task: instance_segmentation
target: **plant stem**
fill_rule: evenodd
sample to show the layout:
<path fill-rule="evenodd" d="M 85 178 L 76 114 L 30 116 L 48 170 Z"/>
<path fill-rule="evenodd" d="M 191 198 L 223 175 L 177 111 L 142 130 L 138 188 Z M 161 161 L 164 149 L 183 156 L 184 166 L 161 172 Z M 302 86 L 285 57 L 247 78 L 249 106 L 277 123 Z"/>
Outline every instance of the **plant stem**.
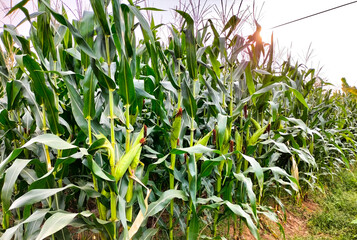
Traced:
<path fill-rule="evenodd" d="M 128 187 L 127 189 L 126 200 L 127 204 L 128 202 L 129 204 L 132 199 L 133 195 L 133 183 L 134 185 L 133 179 L 129 177 Z M 132 220 L 132 218 L 133 206 L 129 206 L 126 210 L 126 217 L 129 222 L 133 221 Z"/>
<path fill-rule="evenodd" d="M 233 67 L 231 67 L 230 74 L 230 102 L 229 109 L 231 118 L 233 115 L 233 106 L 234 102 L 233 89 Z M 231 133 L 232 129 L 233 121 L 231 121 L 230 124 L 229 132 Z"/>
<path fill-rule="evenodd" d="M 225 96 L 226 98 L 224 91 L 222 94 L 222 108 L 225 109 L 226 107 L 226 101 L 225 98 L 226 100 Z M 225 69 L 223 69 L 223 83 L 224 87 L 226 84 L 225 73 Z"/>
<path fill-rule="evenodd" d="M 170 240 L 173 240 L 173 222 L 174 206 L 174 202 L 173 198 L 170 202 L 170 209 L 169 226 L 169 232 Z M 175 154 L 171 154 L 171 168 L 174 172 L 175 166 L 175 162 L 176 156 Z M 170 175 L 170 189 L 174 189 L 174 176 L 171 172 Z"/>
<path fill-rule="evenodd" d="M 104 210 L 103 212 L 103 207 L 104 207 L 100 202 L 98 198 L 96 198 L 96 203 L 99 214 L 99 218 L 102 220 L 106 220 L 106 215 Z M 88 144 L 91 145 L 92 143 L 92 136 L 91 123 L 92 119 L 91 116 L 89 116 L 87 117 L 88 129 Z M 96 179 L 94 175 L 92 173 L 93 186 L 95 191 L 99 192 L 98 184 Z M 86 69 L 83 71 L 86 72 Z M 94 159 L 90 160 L 93 161 L 93 160 Z"/>
<path fill-rule="evenodd" d="M 91 118 L 89 117 L 87 118 L 88 126 L 88 144 L 91 145 L 92 144 L 92 140 L 91 125 Z"/>
<path fill-rule="evenodd" d="M 192 200 L 190 197 L 189 204 L 189 208 L 187 216 L 187 221 L 186 234 L 187 240 L 189 240 L 189 227 L 192 211 Z M 190 143 L 190 147 L 194 146 L 193 145 L 194 135 L 194 118 L 192 115 L 191 120 L 191 126 Z M 189 185 L 190 185 L 192 178 L 192 177 L 189 170 L 189 165 L 188 160 L 186 160 L 187 164 L 187 168 L 188 178 Z"/>
<path fill-rule="evenodd" d="M 109 112 L 110 116 L 109 116 L 111 124 L 111 144 L 113 148 L 113 152 L 114 156 L 113 155 L 114 161 L 114 165 L 115 165 L 116 158 L 115 153 L 115 147 L 116 141 L 115 141 L 114 120 L 114 106 L 113 93 L 115 89 L 109 89 Z M 117 197 L 115 193 L 116 192 L 111 191 L 110 194 L 111 215 L 111 221 L 113 222 L 114 234 L 114 239 L 116 239 L 116 233 L 117 207 L 116 209 L 117 201 Z M 109 45 L 109 41 L 110 35 L 106 35 L 105 38 L 105 43 L 107 59 L 108 71 L 108 75 L 111 79 L 111 63 Z M 110 167 L 114 168 L 114 166 Z"/>
<path fill-rule="evenodd" d="M 192 211 L 192 198 L 190 198 L 189 203 L 189 208 L 187 216 L 187 221 L 186 234 L 187 240 L 189 240 L 189 227 Z M 191 130 L 190 137 L 190 147 L 194 146 L 193 145 L 194 137 L 194 132 L 195 130 L 194 125 L 195 117 L 193 116 L 191 116 L 191 127 L 190 132 Z M 187 165 L 187 169 L 189 184 L 190 185 L 192 178 L 192 177 L 189 170 L 189 164 L 187 160 L 186 159 Z M 195 93 L 196 89 L 195 87 L 197 80 L 198 79 L 194 79 L 193 84 L 193 98 L 195 98 Z"/>
<path fill-rule="evenodd" d="M 131 133 L 130 126 L 130 106 L 128 103 L 127 105 L 125 105 L 126 110 L 125 108 L 126 125 L 126 140 L 125 149 L 127 153 L 130 149 L 130 131 Z"/>
<path fill-rule="evenodd" d="M 178 61 L 178 72 L 177 70 L 178 83 L 179 89 L 177 90 L 178 92 L 178 104 L 177 109 L 180 109 L 181 105 L 182 96 L 181 87 L 181 67 L 180 69 L 181 63 L 181 58 L 177 59 Z"/>
<path fill-rule="evenodd" d="M 111 191 L 110 194 L 111 202 L 110 200 L 111 208 L 111 220 L 113 224 L 114 231 L 114 235 L 113 238 L 116 239 L 116 227 L 117 215 L 117 211 L 116 207 L 117 199 L 115 192 Z"/>
<path fill-rule="evenodd" d="M 130 125 L 130 105 L 128 104 L 126 104 L 125 114 L 126 118 L 126 142 L 125 146 L 126 152 L 129 152 L 130 148 L 130 132 L 131 134 Z M 128 203 L 132 200 L 133 194 L 133 183 L 134 185 L 133 179 L 129 177 L 128 187 L 126 195 L 126 202 Z M 131 206 L 126 209 L 126 217 L 129 222 L 133 221 L 132 220 L 132 217 L 133 207 Z M 131 172 L 128 173 L 131 174 Z"/>
<path fill-rule="evenodd" d="M 181 92 L 181 71 L 180 66 L 181 58 L 179 58 L 177 59 L 178 63 L 178 66 L 176 75 L 177 75 L 179 89 L 177 90 L 178 94 L 177 111 L 181 108 L 182 93 Z M 170 207 L 169 226 L 169 232 L 170 240 L 173 240 L 173 224 L 174 206 L 174 202 L 173 198 L 170 202 Z M 173 172 L 175 168 L 176 157 L 176 154 L 171 154 L 171 168 Z M 170 189 L 174 189 L 174 176 L 171 172 L 169 176 L 170 185 Z M 177 143 L 176 146 L 177 148 Z"/>
<path fill-rule="evenodd" d="M 46 160 L 47 166 L 47 170 L 50 171 L 52 169 L 50 155 L 49 156 L 49 151 L 48 146 L 44 144 Z M 47 128 L 46 126 L 46 122 L 45 105 L 43 104 L 41 105 L 43 112 L 43 120 L 42 118 L 43 122 L 42 122 L 43 124 L 43 133 L 46 133 Z"/>
<path fill-rule="evenodd" d="M 218 174 L 217 178 L 216 187 L 217 197 L 219 197 L 221 196 L 220 192 L 222 187 L 222 172 L 224 165 L 224 161 L 221 161 L 221 162 L 218 167 Z M 214 237 L 216 237 L 217 233 L 217 224 L 219 212 L 219 206 L 216 210 L 214 217 Z"/>
<path fill-rule="evenodd" d="M 113 91 L 115 90 L 111 89 L 109 91 L 109 108 L 110 115 L 109 115 L 111 126 L 111 143 L 114 150 L 115 153 L 115 146 L 116 142 L 115 139 L 114 122 L 114 108 Z"/>

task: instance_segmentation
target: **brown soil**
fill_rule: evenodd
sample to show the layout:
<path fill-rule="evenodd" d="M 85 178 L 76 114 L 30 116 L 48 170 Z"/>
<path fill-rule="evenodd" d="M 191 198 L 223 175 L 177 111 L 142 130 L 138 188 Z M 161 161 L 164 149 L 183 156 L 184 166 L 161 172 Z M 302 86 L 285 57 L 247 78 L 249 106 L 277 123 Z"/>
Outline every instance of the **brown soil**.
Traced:
<path fill-rule="evenodd" d="M 302 206 L 291 206 L 286 209 L 286 221 L 284 221 L 284 216 L 282 212 L 279 217 L 281 223 L 284 229 L 286 239 L 294 239 L 295 237 L 304 238 L 308 238 L 310 235 L 309 231 L 308 222 L 312 215 L 322 210 L 320 208 L 317 203 L 307 200 L 300 205 Z M 261 220 L 261 228 L 260 233 L 261 239 L 270 240 L 283 239 L 283 234 L 281 233 L 277 224 L 264 217 Z M 251 234 L 248 229 L 244 229 L 242 236 L 234 239 L 254 240 L 255 238 Z"/>

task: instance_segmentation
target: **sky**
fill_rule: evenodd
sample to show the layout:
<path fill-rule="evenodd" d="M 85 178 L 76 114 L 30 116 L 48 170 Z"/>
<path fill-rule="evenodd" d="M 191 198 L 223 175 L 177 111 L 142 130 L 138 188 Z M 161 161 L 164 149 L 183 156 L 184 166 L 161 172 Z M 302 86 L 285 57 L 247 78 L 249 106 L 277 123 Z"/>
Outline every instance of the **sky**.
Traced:
<path fill-rule="evenodd" d="M 254 14 L 263 29 L 261 34 L 264 41 L 270 42 L 271 33 L 273 32 L 276 43 L 276 53 L 282 60 L 286 60 L 288 55 L 291 55 L 292 59 L 315 69 L 320 70 L 320 77 L 333 84 L 337 87 L 341 86 L 340 78 L 345 77 L 350 85 L 357 86 L 357 74 L 355 68 L 357 68 L 357 44 L 355 44 L 357 37 L 357 29 L 354 24 L 357 22 L 357 3 L 284 26 L 274 29 L 270 29 L 274 26 L 350 2 L 350 0 L 294 0 L 255 0 Z M 148 5 L 165 10 L 173 9 L 177 4 L 178 0 L 146 0 Z M 2 10 L 0 13 L 0 27 L 5 23 L 17 24 L 23 17 L 22 13 L 9 17 L 5 17 L 7 10 Z M 167 23 L 173 20 L 173 11 L 155 12 L 155 23 Z M 52 2 L 61 4 L 62 1 L 73 10 L 73 14 L 69 13 L 75 19 L 77 15 L 77 10 L 76 0 L 53 0 Z M 250 15 L 253 11 L 253 0 L 244 0 L 242 8 Z M 220 5 L 220 0 L 207 0 L 207 5 L 210 6 L 208 17 L 214 12 L 213 4 Z M 77 0 L 78 2 L 82 2 L 82 9 L 89 9 L 89 0 Z M 10 0 L 0 0 L 0 8 L 5 9 L 9 4 Z M 25 35 L 28 35 L 28 27 L 24 24 L 18 30 Z M 32 3 L 36 0 L 30 0 L 27 6 L 32 12 Z M 248 30 L 250 34 L 255 30 L 252 27 Z M 12 0 L 12 4 L 15 4 L 21 0 Z M 234 0 L 227 0 L 229 5 Z M 236 0 L 239 6 L 240 1 Z M 201 0 L 202 4 L 206 0 Z"/>

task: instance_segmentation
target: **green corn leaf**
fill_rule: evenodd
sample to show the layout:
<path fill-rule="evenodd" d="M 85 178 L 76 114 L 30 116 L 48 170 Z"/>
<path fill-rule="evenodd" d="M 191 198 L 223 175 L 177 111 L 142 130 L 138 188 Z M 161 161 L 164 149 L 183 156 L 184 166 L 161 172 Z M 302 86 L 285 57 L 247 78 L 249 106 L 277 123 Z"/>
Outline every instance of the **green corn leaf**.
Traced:
<path fill-rule="evenodd" d="M 58 134 L 61 128 L 59 121 L 58 110 L 56 106 L 55 101 L 54 91 L 46 85 L 45 77 L 39 64 L 33 59 L 27 55 L 21 55 L 16 57 L 18 62 L 23 64 L 29 72 L 34 86 L 34 90 L 36 98 L 37 104 L 44 104 L 46 109 L 47 117 L 49 121 L 50 129 L 54 134 Z"/>
<path fill-rule="evenodd" d="M 31 144 L 38 143 L 45 144 L 50 147 L 56 149 L 68 149 L 77 148 L 77 146 L 71 144 L 63 140 L 57 136 L 52 134 L 44 134 L 33 138 L 21 147 L 24 148 L 25 148 L 31 145 Z"/>
<path fill-rule="evenodd" d="M 12 239 L 15 234 L 15 233 L 19 231 L 18 229 L 24 225 L 25 224 L 29 224 L 37 221 L 42 222 L 42 221 L 47 213 L 48 213 L 50 209 L 39 209 L 35 211 L 34 212 L 34 213 L 25 220 L 6 230 L 6 232 L 2 235 L 0 239 L 3 240 L 5 240 Z"/>
<path fill-rule="evenodd" d="M 37 34 L 41 49 L 43 54 L 45 58 L 49 58 L 50 53 L 51 54 L 54 61 L 55 60 L 56 62 L 57 58 L 56 50 L 54 47 L 54 41 L 53 34 L 51 26 L 50 17 L 50 15 L 46 8 L 44 4 L 42 3 L 46 1 L 40 1 L 38 5 L 40 6 L 38 7 L 40 11 L 45 11 L 45 14 L 43 14 L 37 17 Z"/>
<path fill-rule="evenodd" d="M 85 11 L 82 19 L 79 23 L 79 31 L 82 36 L 89 47 L 93 47 L 94 27 L 94 14 L 91 12 Z M 86 69 L 87 69 L 90 64 L 90 59 L 88 55 L 82 50 L 81 53 L 81 62 L 85 70 Z"/>
<path fill-rule="evenodd" d="M 250 231 L 256 239 L 260 240 L 260 236 L 256 226 L 249 215 L 238 205 L 232 204 L 231 202 L 225 201 L 225 203 L 229 209 L 237 215 L 242 217 L 245 218 L 246 222 L 247 225 Z"/>
<path fill-rule="evenodd" d="M 135 92 L 138 97 L 143 98 L 155 100 L 155 97 L 152 95 L 146 92 L 143 88 L 137 87 L 135 85 Z"/>
<path fill-rule="evenodd" d="M 182 101 L 185 108 L 185 109 L 190 117 L 194 118 L 196 114 L 197 110 L 197 105 L 196 101 L 193 96 L 192 93 L 187 84 L 186 81 L 183 81 L 182 86 Z"/>
<path fill-rule="evenodd" d="M 15 11 L 24 7 L 29 1 L 30 0 L 22 0 L 9 10 L 9 11 L 5 16 L 5 17 L 9 15 Z"/>
<path fill-rule="evenodd" d="M 2 32 L 0 36 L 3 44 L 4 44 L 4 49 L 5 47 L 6 52 L 12 52 L 13 50 L 13 44 L 16 43 L 17 43 L 17 39 L 16 35 L 18 34 L 14 33 L 13 26 L 11 25 L 5 25 L 4 27 L 4 31 Z M 14 34 L 11 34 L 12 33 Z"/>
<path fill-rule="evenodd" d="M 9 119 L 9 112 L 5 109 L 3 109 L 0 113 L 0 127 L 5 130 L 7 131 L 12 129 L 16 128 L 16 122 Z"/>
<path fill-rule="evenodd" d="M 30 205 L 45 199 L 69 188 L 76 188 L 82 190 L 86 192 L 88 196 L 93 197 L 98 197 L 101 195 L 100 194 L 87 186 L 82 186 L 84 187 L 73 185 L 75 184 L 69 184 L 66 186 L 61 188 L 43 189 L 34 189 L 27 192 L 19 198 L 15 200 L 12 204 L 9 209 L 10 210 L 22 207 L 28 205 Z"/>
<path fill-rule="evenodd" d="M 41 62 L 43 66 L 46 66 L 46 61 L 41 49 L 39 40 L 37 32 L 37 31 L 31 24 L 30 29 L 30 39 L 37 54 L 37 55 Z M 19 63 L 19 64 L 21 68 L 21 63 Z"/>
<path fill-rule="evenodd" d="M 260 143 L 263 144 L 269 144 L 273 143 L 275 145 L 275 149 L 279 151 L 279 152 L 291 154 L 290 150 L 289 149 L 286 145 L 286 144 L 274 141 L 275 140 L 269 139 Z"/>
<path fill-rule="evenodd" d="M 115 180 L 115 178 L 111 175 L 105 171 L 100 167 L 98 165 L 93 159 L 94 158 L 90 155 L 88 155 L 86 160 L 83 161 L 83 164 L 88 167 L 97 178 L 100 178 L 106 181 L 109 181 L 114 182 Z"/>
<path fill-rule="evenodd" d="M 219 34 L 216 28 L 215 29 L 215 25 L 211 19 L 208 19 L 208 21 L 210 24 L 214 37 L 213 43 L 213 47 L 217 47 L 218 49 L 219 45 Z"/>
<path fill-rule="evenodd" d="M 205 199 L 198 199 L 198 202 L 205 205 L 206 208 L 212 208 L 216 209 L 218 207 L 222 205 L 226 205 L 233 213 L 240 217 L 244 218 L 245 222 L 253 236 L 257 239 L 259 240 L 260 236 L 257 228 L 251 217 L 240 205 L 236 204 L 234 204 L 228 201 L 223 201 L 221 198 L 215 196 Z M 213 204 L 207 205 L 208 201 L 213 201 Z"/>
<path fill-rule="evenodd" d="M 299 91 L 294 88 L 290 88 L 290 90 L 301 103 L 308 109 L 309 109 L 309 108 L 303 96 Z"/>
<path fill-rule="evenodd" d="M 253 190 L 253 185 L 251 179 L 245 176 L 241 173 L 237 174 L 233 172 L 234 175 L 237 180 L 244 182 L 246 191 L 247 191 L 248 197 L 249 197 L 253 212 L 255 216 L 256 218 L 257 216 L 256 200 L 256 196 Z"/>
<path fill-rule="evenodd" d="M 219 156 L 219 157 L 212 159 L 207 160 L 203 162 L 201 167 L 200 176 L 201 178 L 209 176 L 211 173 L 212 175 L 213 168 L 218 165 L 227 158 L 223 157 L 225 156 Z"/>
<path fill-rule="evenodd" d="M 218 115 L 217 122 L 217 138 L 219 149 L 222 150 L 222 147 L 224 143 L 224 137 L 226 133 L 227 125 L 227 116 L 219 113 Z"/>
<path fill-rule="evenodd" d="M 188 164 L 188 170 L 190 174 L 191 178 L 190 182 L 189 183 L 189 188 L 190 196 L 192 201 L 193 211 L 194 212 L 196 211 L 197 193 L 198 189 L 197 188 L 197 173 L 198 175 L 197 168 L 197 164 L 195 158 L 195 154 L 191 154 L 189 155 Z"/>
<path fill-rule="evenodd" d="M 3 211 L 8 211 L 10 204 L 11 196 L 14 189 L 14 186 L 17 179 L 22 170 L 24 169 L 31 160 L 16 159 L 11 166 L 7 169 L 5 173 L 6 173 L 3 187 L 1 192 L 1 196 Z"/>
<path fill-rule="evenodd" d="M 227 39 L 234 31 L 237 27 L 238 25 L 241 21 L 241 19 L 236 16 L 238 15 L 233 15 L 227 22 L 223 29 L 222 28 L 222 33 L 228 29 L 229 29 L 229 31 L 227 35 L 226 34 Z"/>
<path fill-rule="evenodd" d="M 246 83 L 248 88 L 249 94 L 252 95 L 255 93 L 255 87 L 252 75 L 251 67 L 251 63 L 248 63 L 248 64 L 245 70 Z"/>
<path fill-rule="evenodd" d="M 20 81 L 14 80 L 15 81 L 10 81 L 6 83 L 6 87 L 7 103 L 7 110 L 15 110 L 20 103 L 21 95 L 21 89 L 22 85 Z"/>
<path fill-rule="evenodd" d="M 173 37 L 174 51 L 175 57 L 178 58 L 183 58 L 183 54 L 182 49 L 181 42 L 178 36 L 176 29 L 175 30 L 171 27 L 169 28 Z"/>
<path fill-rule="evenodd" d="M 8 164 L 12 161 L 16 159 L 18 155 L 22 152 L 23 149 L 22 148 L 18 148 L 16 149 L 15 149 L 8 155 L 6 159 L 3 160 L 0 164 L 0 176 L 3 175 L 5 168 L 7 165 Z"/>
<path fill-rule="evenodd" d="M 211 152 L 220 153 L 220 151 L 213 149 L 207 147 L 199 144 L 192 147 L 182 148 L 180 148 L 172 149 L 171 152 L 173 154 L 181 154 L 186 153 L 193 154 L 202 153 L 200 154 Z"/>
<path fill-rule="evenodd" d="M 289 179 L 291 183 L 290 186 L 297 192 L 298 192 L 300 188 L 300 184 L 299 183 L 296 179 L 290 175 L 283 169 L 279 167 L 264 167 L 266 168 L 262 168 L 264 172 L 270 170 L 273 174 L 280 175 L 281 175 Z"/>
<path fill-rule="evenodd" d="M 145 231 L 140 238 L 140 240 L 150 240 L 155 236 L 158 231 L 158 229 L 156 228 L 150 228 L 146 230 Z"/>
<path fill-rule="evenodd" d="M 74 219 L 78 214 L 77 213 L 61 212 L 57 212 L 47 219 L 41 228 L 41 230 L 39 234 L 36 239 L 37 240 L 41 240 L 53 234 L 62 229 L 72 222 Z"/>
<path fill-rule="evenodd" d="M 199 219 L 195 210 L 193 210 L 192 215 L 192 219 L 191 217 L 189 226 L 188 239 L 190 240 L 194 240 L 198 239 L 199 231 L 200 233 L 199 223 Z"/>
<path fill-rule="evenodd" d="M 123 238 L 125 239 L 129 239 L 128 235 L 129 236 L 127 224 L 127 220 L 126 216 L 125 211 L 119 211 L 119 218 L 121 222 L 124 229 L 124 234 Z M 118 197 L 118 205 L 120 209 L 126 209 L 126 201 L 123 197 L 119 196 Z M 115 229 L 114 230 L 115 232 Z"/>
<path fill-rule="evenodd" d="M 112 0 L 113 14 L 115 31 L 113 35 L 114 42 L 118 52 L 120 53 L 118 54 L 124 54 L 125 52 L 125 42 L 123 34 L 125 30 L 125 26 L 123 17 L 123 13 L 121 9 L 121 1 L 119 0 Z"/>
<path fill-rule="evenodd" d="M 217 76 L 220 76 L 220 68 L 221 64 L 220 63 L 217 59 L 217 57 L 212 50 L 211 47 L 208 46 L 206 49 L 206 51 L 209 55 L 209 57 L 213 70 Z"/>
<path fill-rule="evenodd" d="M 193 80 L 197 79 L 197 65 L 196 46 L 194 32 L 194 22 L 191 16 L 187 13 L 183 11 L 178 10 L 174 10 L 177 12 L 184 18 L 187 24 L 187 30 L 186 28 L 185 33 L 186 43 L 185 41 L 186 47 L 187 63 L 188 69 L 190 76 Z"/>
<path fill-rule="evenodd" d="M 93 142 L 91 146 L 88 149 L 88 151 L 91 155 L 92 153 L 92 152 L 97 150 L 104 149 L 107 151 L 110 165 L 113 168 L 116 162 L 114 149 L 112 145 L 109 141 L 103 134 L 98 134 L 100 135 L 96 135 L 97 140 Z"/>
<path fill-rule="evenodd" d="M 116 85 L 114 80 L 105 73 L 104 74 L 104 70 L 98 65 L 94 59 L 91 59 L 91 66 L 94 73 L 99 83 L 102 88 L 110 90 L 114 90 L 116 89 Z"/>
<path fill-rule="evenodd" d="M 69 187 L 73 186 L 72 183 L 71 185 L 67 185 L 67 186 L 62 188 L 42 189 L 37 189 L 31 190 L 23 195 L 19 198 L 14 201 L 10 207 L 10 210 L 22 207 L 26 205 L 30 205 L 40 201 L 56 194 L 57 193 L 69 188 Z"/>
<path fill-rule="evenodd" d="M 241 154 L 244 159 L 249 162 L 252 168 L 252 171 L 256 174 L 260 188 L 262 188 L 264 183 L 264 177 L 263 170 L 260 164 L 252 157 L 242 154 Z"/>
<path fill-rule="evenodd" d="M 49 4 L 43 1 L 40 3 L 44 4 L 51 13 L 54 18 L 61 24 L 67 27 L 72 34 L 77 43 L 83 52 L 87 53 L 86 54 L 92 58 L 96 59 L 97 58 L 92 49 L 85 40 L 78 30 L 62 15 L 58 13 L 49 6 Z"/>
<path fill-rule="evenodd" d="M 25 167 L 20 174 L 23 179 L 30 185 L 38 179 L 36 172 L 34 169 L 32 169 Z"/>
<path fill-rule="evenodd" d="M 187 197 L 183 191 L 179 190 L 168 190 L 163 193 L 162 194 L 158 200 L 149 204 L 148 209 L 145 215 L 147 217 L 153 216 L 159 212 L 164 208 L 166 207 L 166 206 L 171 200 L 172 199 L 176 198 L 181 199 L 184 201 L 187 201 Z"/>
<path fill-rule="evenodd" d="M 86 73 L 83 86 L 84 104 L 83 113 L 84 117 L 88 119 L 93 119 L 95 115 L 95 110 L 94 95 L 97 83 L 97 80 L 94 75 L 91 68 L 88 68 L 86 72 Z"/>
<path fill-rule="evenodd" d="M 45 13 L 45 11 L 40 11 L 32 13 L 28 15 L 25 12 L 25 11 L 20 8 L 24 13 L 26 17 L 17 24 L 16 27 L 17 28 L 21 25 L 26 21 L 29 21 L 33 18 L 35 18 Z M 26 1 L 28 0 L 24 0 Z"/>
<path fill-rule="evenodd" d="M 134 87 L 133 76 L 128 62 L 124 55 L 120 63 L 119 71 L 116 72 L 116 78 L 118 82 L 119 89 L 118 90 L 119 94 L 123 99 L 125 105 L 132 105 L 136 98 L 135 88 Z"/>
<path fill-rule="evenodd" d="M 131 5 L 127 5 L 132 13 L 135 15 L 139 22 L 142 29 L 146 36 L 148 36 L 148 37 L 151 42 L 151 44 L 155 44 L 155 40 L 151 29 L 148 23 L 144 17 L 136 7 Z"/>
<path fill-rule="evenodd" d="M 104 137 L 100 137 L 96 140 L 89 146 L 88 151 L 89 154 L 93 155 L 95 152 L 96 151 L 102 148 L 106 148 L 107 146 L 107 142 L 108 140 Z"/>
<path fill-rule="evenodd" d="M 83 132 L 87 134 L 88 132 L 88 123 L 83 114 L 84 104 L 79 94 L 75 88 L 73 82 L 68 79 L 69 78 L 64 78 L 64 81 L 68 90 L 68 94 L 70 97 L 72 112 L 74 118 L 76 122 Z M 108 130 L 107 129 L 103 129 L 101 125 L 95 121 L 92 121 L 91 125 L 93 133 L 95 134 L 99 134 L 101 133 L 106 135 L 108 134 Z"/>
<path fill-rule="evenodd" d="M 91 5 L 95 15 L 103 31 L 106 36 L 111 36 L 110 26 L 109 25 L 105 8 L 104 9 L 103 1 L 101 0 L 90 0 Z"/>

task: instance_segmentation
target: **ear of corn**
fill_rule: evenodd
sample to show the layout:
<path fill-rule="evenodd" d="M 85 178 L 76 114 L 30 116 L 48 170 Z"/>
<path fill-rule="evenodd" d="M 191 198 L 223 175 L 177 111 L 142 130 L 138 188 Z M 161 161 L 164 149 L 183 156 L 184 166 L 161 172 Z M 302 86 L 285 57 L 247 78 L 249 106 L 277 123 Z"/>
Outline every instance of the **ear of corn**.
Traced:
<path fill-rule="evenodd" d="M 141 151 L 142 145 L 139 143 L 131 148 L 128 152 L 123 155 L 116 164 L 114 170 L 114 174 L 113 174 L 117 182 L 118 181 L 123 177 L 123 176 L 128 169 L 130 165 L 134 160 L 137 154 Z"/>
<path fill-rule="evenodd" d="M 208 142 L 211 137 L 213 130 L 211 131 L 197 141 L 195 145 L 200 145 L 207 146 Z M 203 153 L 196 153 L 195 156 L 196 161 L 200 159 L 202 157 Z"/>
<path fill-rule="evenodd" d="M 180 108 L 175 116 L 172 124 L 172 128 L 170 138 L 171 148 L 176 148 L 179 137 L 180 131 L 181 131 L 182 113 L 182 109 Z"/>
<path fill-rule="evenodd" d="M 261 135 L 265 132 L 268 126 L 268 124 L 263 127 L 255 131 L 252 136 L 248 138 L 247 146 L 248 144 L 248 146 L 252 146 L 256 144 L 256 143 L 259 139 Z"/>

